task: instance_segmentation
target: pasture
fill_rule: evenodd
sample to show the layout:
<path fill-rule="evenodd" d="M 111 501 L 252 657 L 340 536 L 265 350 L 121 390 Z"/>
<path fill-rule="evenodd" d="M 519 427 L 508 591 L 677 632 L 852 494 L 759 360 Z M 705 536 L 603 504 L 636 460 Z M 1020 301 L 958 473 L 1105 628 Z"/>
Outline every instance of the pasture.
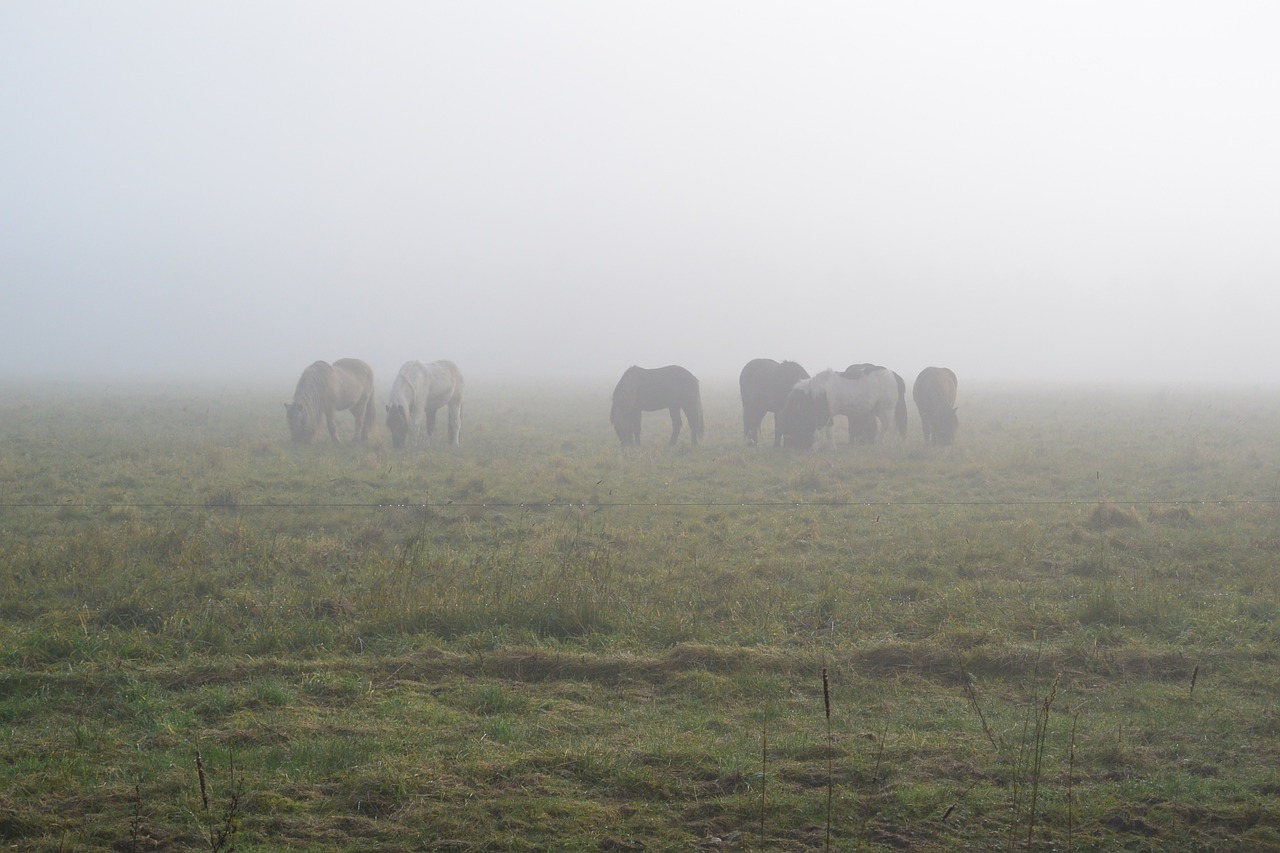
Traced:
<path fill-rule="evenodd" d="M 1067 388 L 1034 393 L 961 379 L 956 444 L 926 446 L 914 406 L 906 443 L 850 447 L 841 421 L 835 451 L 774 450 L 770 414 L 758 447 L 745 447 L 736 382 L 703 380 L 704 443 L 667 447 L 667 412 L 645 414 L 642 446 L 621 448 L 610 424 L 610 381 L 548 391 L 495 386 L 470 375 L 462 446 L 397 451 L 380 419 L 368 444 L 321 443 L 294 446 L 279 403 L 288 393 L 124 388 L 88 395 L 8 385 L 0 399 L 0 844 L 18 850 L 957 850 L 1280 850 L 1280 392 Z"/>

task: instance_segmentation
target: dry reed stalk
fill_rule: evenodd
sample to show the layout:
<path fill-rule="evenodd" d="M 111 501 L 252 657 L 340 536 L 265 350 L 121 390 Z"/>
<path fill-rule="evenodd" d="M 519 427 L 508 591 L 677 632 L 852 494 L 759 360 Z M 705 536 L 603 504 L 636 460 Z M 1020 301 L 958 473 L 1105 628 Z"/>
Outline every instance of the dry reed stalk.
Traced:
<path fill-rule="evenodd" d="M 822 670 L 822 681 L 827 737 L 827 789 L 825 849 L 830 851 L 831 843 L 833 792 L 833 770 L 832 765 L 833 757 L 833 737 L 831 727 L 831 705 L 830 700 L 828 672 L 826 666 Z"/>
<path fill-rule="evenodd" d="M 765 845 L 766 807 L 766 793 L 768 758 L 768 716 L 767 708 L 763 719 L 762 736 L 762 749 L 761 753 L 762 761 L 760 805 L 760 842 L 763 849 Z"/>
<path fill-rule="evenodd" d="M 882 765 L 885 743 L 887 736 L 887 725 L 882 728 L 871 780 L 872 787 L 877 786 Z M 869 820 L 874 810 L 871 798 L 872 794 L 868 794 L 868 799 L 864 805 L 862 818 L 858 832 L 857 849 L 860 849 L 862 841 L 865 837 Z M 950 808 L 946 813 L 950 815 Z M 943 820 L 947 819 L 945 814 Z"/>
<path fill-rule="evenodd" d="M 985 735 L 993 747 L 999 752 L 1001 747 L 992 731 L 979 702 L 978 696 L 971 677 L 966 671 L 960 673 L 966 696 L 978 716 Z"/>
<path fill-rule="evenodd" d="M 205 811 L 209 811 L 209 804 L 205 771 L 202 759 L 201 751 L 197 750 L 195 758 L 199 785 L 203 807 Z"/>
<path fill-rule="evenodd" d="M 1074 810 L 1074 773 L 1076 734 L 1079 715 L 1078 711 L 1073 714 L 1073 719 L 1069 743 L 1067 791 L 1067 853 L 1071 853 L 1073 848 Z"/>
<path fill-rule="evenodd" d="M 1036 716 L 1033 740 L 1033 758 L 1030 803 L 1028 812 L 1026 850 L 1033 850 L 1033 838 L 1038 800 L 1039 785 L 1041 777 L 1044 751 L 1046 746 L 1048 725 L 1052 705 L 1055 701 L 1061 673 L 1055 679 Z"/>
<path fill-rule="evenodd" d="M 140 785 L 135 784 L 134 801 L 134 812 L 130 824 L 130 848 L 131 853 L 136 853 L 140 848 L 142 833 L 142 825 Z"/>

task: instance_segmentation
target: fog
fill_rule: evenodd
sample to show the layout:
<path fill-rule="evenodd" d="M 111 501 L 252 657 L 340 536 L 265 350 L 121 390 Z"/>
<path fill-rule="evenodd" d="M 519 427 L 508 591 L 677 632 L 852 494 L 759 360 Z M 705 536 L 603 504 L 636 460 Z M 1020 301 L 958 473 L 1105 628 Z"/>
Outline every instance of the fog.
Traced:
<path fill-rule="evenodd" d="M 311 360 L 356 356 L 372 363 L 385 387 L 404 359 L 452 358 L 473 381 L 617 376 L 629 365 L 682 364 L 704 377 L 732 378 L 751 357 L 794 358 L 811 370 L 870 360 L 908 377 L 929 363 L 951 366 L 965 380 L 1276 384 L 1280 306 L 1280 52 L 1273 47 L 1280 11 L 1269 3 L 583 3 L 63 2 L 13 0 L 0 8 L 0 272 L 5 292 L 0 377 L 190 376 L 291 382 Z"/>

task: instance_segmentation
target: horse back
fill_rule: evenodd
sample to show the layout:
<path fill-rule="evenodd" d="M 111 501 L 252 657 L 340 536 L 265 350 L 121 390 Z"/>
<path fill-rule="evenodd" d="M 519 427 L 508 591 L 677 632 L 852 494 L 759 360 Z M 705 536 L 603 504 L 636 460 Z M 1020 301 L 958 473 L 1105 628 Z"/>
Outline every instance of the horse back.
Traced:
<path fill-rule="evenodd" d="M 375 382 L 373 369 L 364 361 L 352 358 L 345 358 L 335 361 L 332 366 L 331 397 L 333 407 L 338 410 L 348 409 L 372 399 Z"/>
<path fill-rule="evenodd" d="M 700 400 L 699 384 L 697 378 L 687 369 L 678 365 L 669 365 L 661 368 L 649 369 L 633 367 L 624 374 L 624 380 L 629 373 L 634 378 L 634 401 L 644 412 L 691 405 L 695 399 Z"/>
<path fill-rule="evenodd" d="M 455 363 L 445 358 L 434 362 L 427 366 L 431 376 L 429 399 L 429 404 L 440 405 L 455 405 L 460 402 L 465 384 L 462 373 Z"/>
<path fill-rule="evenodd" d="M 917 401 L 931 406 L 938 405 L 954 407 L 957 387 L 957 379 L 955 373 L 947 367 L 926 367 L 918 376 L 913 385 L 912 394 Z"/>

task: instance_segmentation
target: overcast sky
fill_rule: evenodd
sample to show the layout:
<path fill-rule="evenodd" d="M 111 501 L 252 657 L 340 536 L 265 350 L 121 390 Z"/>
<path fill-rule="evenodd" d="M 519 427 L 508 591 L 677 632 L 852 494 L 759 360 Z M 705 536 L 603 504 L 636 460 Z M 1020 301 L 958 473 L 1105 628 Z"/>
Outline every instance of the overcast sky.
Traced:
<path fill-rule="evenodd" d="M 1280 359 L 1280 8 L 1273 3 L 781 2 L 70 2 L 7 0 L 0 7 L 0 265 L 5 296 L 0 375 L 173 374 L 285 377 L 287 387 L 311 360 L 365 357 L 387 385 L 403 360 L 454 358 L 472 382 L 509 377 L 618 376 L 627 366 L 681 363 L 703 377 L 733 377 L 751 357 L 795 358 L 811 370 L 871 360 L 911 377 L 926 364 L 948 365 L 969 381 L 1028 378 L 1278 382 Z"/>

